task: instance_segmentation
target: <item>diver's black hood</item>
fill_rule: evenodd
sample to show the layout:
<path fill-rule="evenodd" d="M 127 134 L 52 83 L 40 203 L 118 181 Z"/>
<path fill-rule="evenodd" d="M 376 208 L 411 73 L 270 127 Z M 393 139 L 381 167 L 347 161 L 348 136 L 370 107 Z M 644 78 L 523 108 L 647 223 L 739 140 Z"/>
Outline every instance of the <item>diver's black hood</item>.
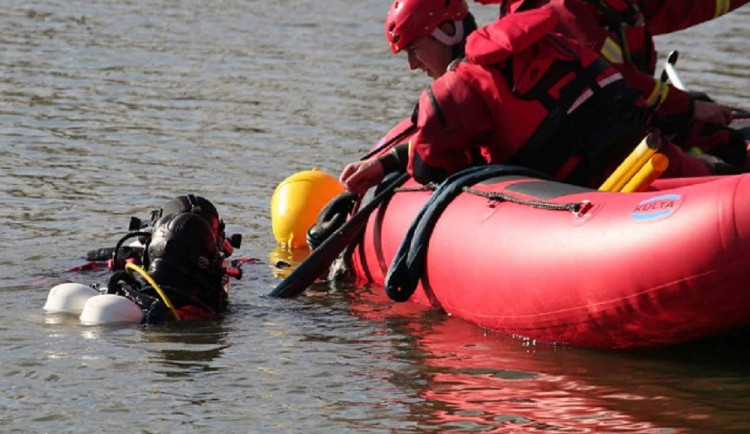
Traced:
<path fill-rule="evenodd" d="M 155 223 L 153 232 L 147 248 L 148 272 L 159 285 L 173 288 L 197 298 L 215 309 L 220 308 L 220 295 L 223 291 L 221 284 L 223 275 L 222 261 L 216 243 L 215 233 L 208 222 L 198 214 L 191 212 L 180 212 L 164 216 Z"/>

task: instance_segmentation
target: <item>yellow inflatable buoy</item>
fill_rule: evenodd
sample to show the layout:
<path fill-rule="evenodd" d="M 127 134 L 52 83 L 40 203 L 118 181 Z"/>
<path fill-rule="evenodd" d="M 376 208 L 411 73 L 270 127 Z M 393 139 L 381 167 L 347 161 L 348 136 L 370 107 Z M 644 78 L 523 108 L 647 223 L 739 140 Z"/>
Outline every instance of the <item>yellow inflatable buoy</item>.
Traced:
<path fill-rule="evenodd" d="M 332 198 L 345 191 L 336 178 L 317 169 L 299 172 L 283 180 L 276 188 L 271 200 L 271 212 L 272 228 L 276 241 L 288 248 L 298 248 L 307 246 L 306 235 L 307 230 L 315 223 L 319 212 Z"/>

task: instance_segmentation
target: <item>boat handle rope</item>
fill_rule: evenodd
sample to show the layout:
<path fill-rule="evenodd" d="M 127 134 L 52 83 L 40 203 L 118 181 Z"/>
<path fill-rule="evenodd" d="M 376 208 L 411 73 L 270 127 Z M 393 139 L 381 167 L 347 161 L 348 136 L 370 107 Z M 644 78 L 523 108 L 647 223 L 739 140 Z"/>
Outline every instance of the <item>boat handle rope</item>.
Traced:
<path fill-rule="evenodd" d="M 468 187 L 466 187 L 462 190 L 467 193 L 483 197 L 491 201 L 499 202 L 504 201 L 527 206 L 539 209 L 561 211 L 569 211 L 579 216 L 589 208 L 590 202 L 585 200 L 580 202 L 557 203 L 542 201 L 522 199 L 503 192 L 489 192 Z"/>
<path fill-rule="evenodd" d="M 438 188 L 438 184 L 436 184 L 431 182 L 424 185 L 404 187 L 400 187 L 394 190 L 395 193 L 402 192 L 407 192 L 430 191 L 434 191 Z"/>
<path fill-rule="evenodd" d="M 137 273 L 147 281 L 154 289 L 159 295 L 170 310 L 170 311 L 177 322 L 181 319 L 175 308 L 166 294 L 162 289 L 156 282 L 143 268 L 132 263 L 126 263 L 125 270 L 129 272 L 133 271 Z"/>
<path fill-rule="evenodd" d="M 592 206 L 590 201 L 584 200 L 579 202 L 557 203 L 535 200 L 522 199 L 507 193 L 501 192 L 490 192 L 472 188 L 473 187 L 463 187 L 463 192 L 483 197 L 493 202 L 509 202 L 538 209 L 558 211 L 569 211 L 578 216 L 582 215 Z M 402 187 L 395 190 L 397 192 L 435 191 L 439 185 L 431 183 L 421 186 Z"/>

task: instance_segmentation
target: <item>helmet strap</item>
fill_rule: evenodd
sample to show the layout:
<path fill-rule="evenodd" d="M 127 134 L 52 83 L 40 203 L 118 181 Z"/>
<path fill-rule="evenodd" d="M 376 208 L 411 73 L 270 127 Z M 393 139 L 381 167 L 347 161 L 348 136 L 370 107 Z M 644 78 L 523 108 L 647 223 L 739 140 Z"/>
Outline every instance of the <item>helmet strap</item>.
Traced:
<path fill-rule="evenodd" d="M 431 35 L 440 42 L 448 46 L 454 46 L 458 44 L 463 40 L 464 36 L 464 30 L 462 21 L 453 21 L 455 29 L 454 35 L 451 36 L 442 31 L 438 25 L 435 29 Z"/>

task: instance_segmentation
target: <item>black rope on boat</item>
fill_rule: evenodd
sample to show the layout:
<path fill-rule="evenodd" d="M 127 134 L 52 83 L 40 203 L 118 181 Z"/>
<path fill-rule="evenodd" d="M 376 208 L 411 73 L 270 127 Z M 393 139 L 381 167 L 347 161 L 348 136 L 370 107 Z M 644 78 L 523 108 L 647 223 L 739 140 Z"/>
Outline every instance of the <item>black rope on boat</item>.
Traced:
<path fill-rule="evenodd" d="M 389 297 L 395 301 L 402 302 L 408 300 L 415 291 L 423 272 L 427 247 L 434 226 L 442 213 L 453 200 L 463 192 L 464 188 L 494 177 L 517 175 L 549 180 L 548 176 L 537 171 L 519 166 L 488 165 L 470 168 L 450 176 L 443 182 L 425 204 L 408 229 L 396 254 L 386 277 L 385 288 Z"/>
<path fill-rule="evenodd" d="M 586 203 L 578 202 L 562 203 L 558 203 L 521 199 L 512 195 L 502 192 L 489 192 L 468 187 L 464 187 L 464 192 L 486 198 L 491 201 L 499 202 L 504 201 L 527 206 L 539 209 L 550 210 L 569 211 L 578 214 Z"/>

